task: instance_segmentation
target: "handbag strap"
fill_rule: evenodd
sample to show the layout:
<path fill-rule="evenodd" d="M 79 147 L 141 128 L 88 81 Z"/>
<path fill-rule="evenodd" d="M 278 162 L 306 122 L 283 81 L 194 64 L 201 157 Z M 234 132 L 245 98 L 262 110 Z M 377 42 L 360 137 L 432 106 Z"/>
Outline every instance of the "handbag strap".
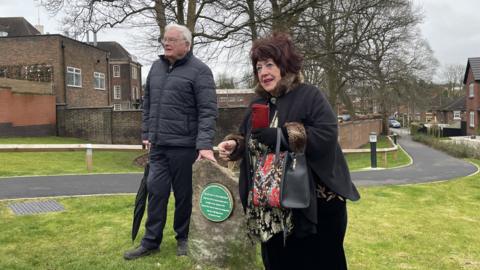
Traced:
<path fill-rule="evenodd" d="M 279 159 L 280 149 L 282 137 L 283 136 L 282 132 L 280 128 L 277 128 L 277 137 L 275 151 L 275 161 L 276 163 Z"/>

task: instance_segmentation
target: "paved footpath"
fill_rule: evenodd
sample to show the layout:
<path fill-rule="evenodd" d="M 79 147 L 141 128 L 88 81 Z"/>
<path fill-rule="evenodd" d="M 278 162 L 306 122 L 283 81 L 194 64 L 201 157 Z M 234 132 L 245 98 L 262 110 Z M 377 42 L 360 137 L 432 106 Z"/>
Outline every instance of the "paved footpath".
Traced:
<path fill-rule="evenodd" d="M 0 178 L 0 199 L 30 198 L 39 197 L 105 194 L 130 193 L 136 193 L 142 176 L 139 172 L 130 174 L 110 174 L 32 177 Z M 465 161 L 450 156 L 419 143 L 413 142 L 407 134 L 402 134 L 399 143 L 409 154 L 413 159 L 413 164 L 409 166 L 395 169 L 383 170 L 371 170 L 352 173 L 352 177 L 357 186 L 376 185 L 403 184 L 438 181 L 469 175 L 477 172 L 477 167 Z"/>
<path fill-rule="evenodd" d="M 412 141 L 410 137 L 404 130 L 399 132 L 401 136 L 398 142 L 402 147 L 413 159 L 413 164 L 409 166 L 395 169 L 353 172 L 352 177 L 354 181 L 358 186 L 375 185 L 402 184 L 407 184 L 429 182 L 445 180 L 469 175 L 477 172 L 478 168 L 474 165 L 461 159 L 455 158 L 444 153 L 419 143 Z"/>

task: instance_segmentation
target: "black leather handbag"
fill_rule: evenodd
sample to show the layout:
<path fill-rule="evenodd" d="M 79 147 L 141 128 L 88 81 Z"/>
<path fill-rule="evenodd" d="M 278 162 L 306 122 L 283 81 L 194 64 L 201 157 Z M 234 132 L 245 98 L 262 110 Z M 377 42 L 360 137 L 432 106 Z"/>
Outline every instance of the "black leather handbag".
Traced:
<path fill-rule="evenodd" d="M 288 151 L 286 155 L 282 176 L 280 192 L 280 203 L 282 207 L 298 209 L 308 208 L 310 204 L 310 179 L 306 159 L 304 152 L 290 152 Z M 277 141 L 276 152 L 279 153 L 280 143 L 282 140 L 286 146 L 287 144 L 280 127 L 277 130 Z"/>
<path fill-rule="evenodd" d="M 310 178 L 304 153 L 297 153 L 286 151 L 280 151 L 281 144 L 288 145 L 280 128 L 277 128 L 277 138 L 275 152 L 266 152 L 257 159 L 256 169 L 254 175 L 252 193 L 253 191 L 253 205 L 258 206 L 278 208 L 290 208 L 297 209 L 308 208 L 310 204 Z"/>

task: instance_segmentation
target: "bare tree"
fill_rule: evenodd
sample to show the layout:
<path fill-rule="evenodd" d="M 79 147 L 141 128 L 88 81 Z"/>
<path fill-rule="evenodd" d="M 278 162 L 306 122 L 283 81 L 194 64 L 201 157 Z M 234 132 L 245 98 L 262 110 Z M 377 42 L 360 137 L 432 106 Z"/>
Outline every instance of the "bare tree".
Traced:
<path fill-rule="evenodd" d="M 371 37 L 366 43 L 362 44 L 362 48 L 365 52 L 364 57 L 365 63 L 362 72 L 370 81 L 375 93 L 375 97 L 379 104 L 383 119 L 384 128 L 384 132 L 388 132 L 388 117 L 392 112 L 394 103 L 394 99 L 401 95 L 401 88 L 398 87 L 401 83 L 411 77 L 421 78 L 422 76 L 431 78 L 433 71 L 437 64 L 432 52 L 427 43 L 419 37 L 419 33 L 414 26 L 420 21 L 420 15 L 413 10 L 410 1 L 390 1 L 382 12 L 378 13 L 379 19 L 375 21 Z"/>
<path fill-rule="evenodd" d="M 445 87 L 446 87 L 444 95 L 448 97 L 458 97 L 464 94 L 463 93 L 462 89 L 464 76 L 465 72 L 465 66 L 458 64 L 449 64 L 443 68 L 441 74 L 444 79 Z"/>

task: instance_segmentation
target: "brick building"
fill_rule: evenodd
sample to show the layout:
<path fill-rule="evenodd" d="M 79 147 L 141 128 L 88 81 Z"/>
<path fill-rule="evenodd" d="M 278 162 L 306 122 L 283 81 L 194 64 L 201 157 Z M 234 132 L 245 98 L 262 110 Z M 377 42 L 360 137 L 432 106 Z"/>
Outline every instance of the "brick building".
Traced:
<path fill-rule="evenodd" d="M 467 131 L 467 135 L 477 135 L 480 131 L 479 127 L 480 105 L 480 89 L 479 85 L 480 79 L 480 56 L 475 58 L 469 58 L 468 60 L 463 82 L 465 86 L 466 100 L 466 113 Z"/>
<path fill-rule="evenodd" d="M 73 107 L 90 107 L 109 106 L 110 102 L 108 78 L 108 52 L 101 49 L 70 38 L 54 34 L 56 35 L 33 35 L 10 37 L 0 37 L 0 67 L 7 69 L 11 67 L 25 68 L 37 65 L 47 66 L 51 67 L 52 77 L 52 91 L 56 98 L 57 105 L 64 105 L 68 108 Z M 3 72 L 3 76 L 12 79 L 24 79 L 13 74 Z M 23 90 L 12 88 L 12 92 L 21 91 Z"/>
<path fill-rule="evenodd" d="M 111 99 L 111 103 L 113 106 L 114 110 L 121 110 L 138 109 L 143 95 L 141 77 L 141 64 L 137 62 L 135 57 L 133 56 L 118 43 L 116 42 L 97 42 L 96 46 L 110 53 L 109 62 L 109 68 L 111 91 L 112 92 Z"/>

